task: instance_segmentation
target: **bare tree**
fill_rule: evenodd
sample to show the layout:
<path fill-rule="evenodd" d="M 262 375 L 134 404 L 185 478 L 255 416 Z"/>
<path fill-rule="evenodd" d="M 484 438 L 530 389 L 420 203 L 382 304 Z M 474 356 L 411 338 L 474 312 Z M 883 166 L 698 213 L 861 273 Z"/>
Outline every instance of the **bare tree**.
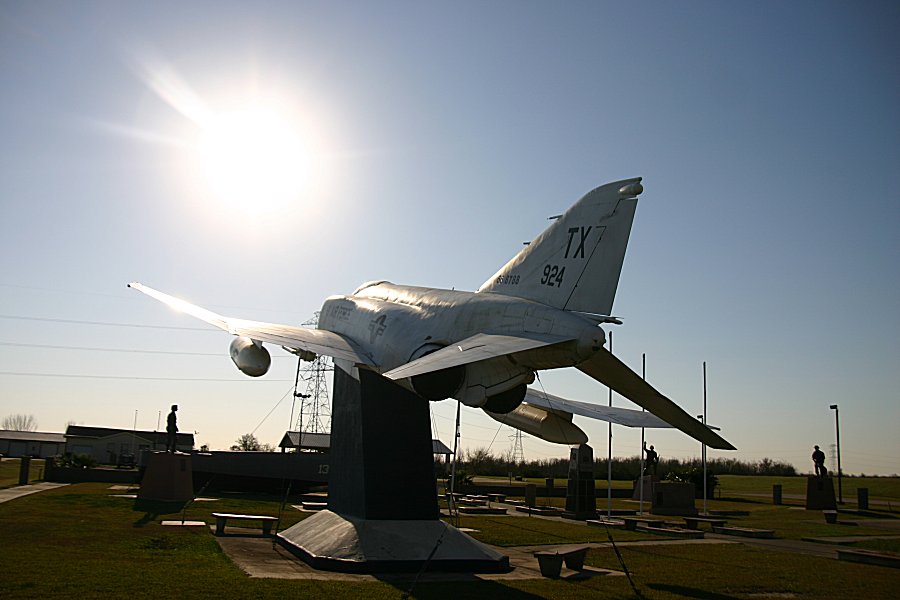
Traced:
<path fill-rule="evenodd" d="M 237 440 L 235 445 L 232 445 L 230 449 L 233 451 L 260 451 L 261 447 L 257 438 L 251 432 L 243 435 Z"/>
<path fill-rule="evenodd" d="M 19 431 L 37 431 L 37 423 L 33 415 L 17 414 L 13 414 L 4 418 L 2 424 L 2 428 L 6 430 Z"/>

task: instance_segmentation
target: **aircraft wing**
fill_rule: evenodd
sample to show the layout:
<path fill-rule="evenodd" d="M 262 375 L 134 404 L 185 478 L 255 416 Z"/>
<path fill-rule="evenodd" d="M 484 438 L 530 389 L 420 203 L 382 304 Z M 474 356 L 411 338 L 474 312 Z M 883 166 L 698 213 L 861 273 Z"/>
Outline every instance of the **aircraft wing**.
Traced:
<path fill-rule="evenodd" d="M 602 347 L 593 357 L 577 365 L 577 368 L 599 382 L 611 388 L 621 395 L 646 409 L 683 432 L 712 448 L 732 450 L 736 448 L 698 420 L 687 413 L 676 404 L 656 390 L 606 349 Z"/>
<path fill-rule="evenodd" d="M 605 406 L 596 404 L 566 399 L 528 387 L 524 401 L 529 404 L 557 412 L 564 412 L 630 427 L 661 428 L 669 428 L 674 427 L 652 413 L 631 409 Z"/>
<path fill-rule="evenodd" d="M 165 304 L 178 311 L 183 312 L 235 335 L 248 337 L 258 341 L 276 344 L 289 348 L 296 348 L 319 354 L 345 359 L 354 363 L 375 366 L 370 357 L 363 352 L 353 340 L 330 331 L 240 319 L 223 316 L 135 282 L 127 285 Z"/>
<path fill-rule="evenodd" d="M 477 334 L 393 369 L 383 375 L 389 379 L 396 380 L 457 366 L 567 341 L 574 338 L 542 334 L 529 333 L 524 335 Z"/>

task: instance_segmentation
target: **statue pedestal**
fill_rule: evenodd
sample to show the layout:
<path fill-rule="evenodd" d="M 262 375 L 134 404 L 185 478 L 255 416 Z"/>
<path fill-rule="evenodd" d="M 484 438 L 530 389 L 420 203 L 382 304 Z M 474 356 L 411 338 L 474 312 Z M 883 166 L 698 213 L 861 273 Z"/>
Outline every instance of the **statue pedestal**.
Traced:
<path fill-rule="evenodd" d="M 150 452 L 147 456 L 147 463 L 137 498 L 143 500 L 174 501 L 188 501 L 194 498 L 193 491 L 191 455 L 186 453 Z"/>
<path fill-rule="evenodd" d="M 806 510 L 837 510 L 833 481 L 831 477 L 827 476 L 822 477 L 814 476 L 808 476 L 807 483 L 806 506 Z"/>
<path fill-rule="evenodd" d="M 651 514 L 668 515 L 695 516 L 698 512 L 695 506 L 695 487 L 693 483 L 685 482 L 674 482 L 666 481 L 655 483 L 652 497 Z"/>
<path fill-rule="evenodd" d="M 566 516 L 581 520 L 596 518 L 595 478 L 594 480 L 594 464 L 592 448 L 586 444 L 582 444 L 570 450 L 570 458 L 565 512 Z"/>
<path fill-rule="evenodd" d="M 358 370 L 359 381 L 348 373 L 344 364 L 336 362 L 334 376 L 328 510 L 315 514 L 277 535 L 285 547 L 315 568 L 351 572 L 378 572 L 419 571 L 427 562 L 429 570 L 476 572 L 509 571 L 509 559 L 439 520 L 429 408 L 427 401 L 387 379 L 365 369 Z"/>

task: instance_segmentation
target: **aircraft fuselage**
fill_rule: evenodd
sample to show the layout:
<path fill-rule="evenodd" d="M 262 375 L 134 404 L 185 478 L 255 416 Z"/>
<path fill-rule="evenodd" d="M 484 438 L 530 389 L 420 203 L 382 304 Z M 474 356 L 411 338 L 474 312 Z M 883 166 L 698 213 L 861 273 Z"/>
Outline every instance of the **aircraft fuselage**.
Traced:
<path fill-rule="evenodd" d="M 568 338 L 568 341 L 542 347 L 539 351 L 528 350 L 397 381 L 432 401 L 452 397 L 469 405 L 505 413 L 519 404 L 536 370 L 573 366 L 588 358 L 605 343 L 605 332 L 591 319 L 581 314 L 560 310 L 536 302 L 495 293 L 479 293 L 396 285 L 385 282 L 364 285 L 350 296 L 330 296 L 322 306 L 317 327 L 355 339 L 365 348 L 382 373 L 479 333 L 519 335 L 549 335 Z"/>

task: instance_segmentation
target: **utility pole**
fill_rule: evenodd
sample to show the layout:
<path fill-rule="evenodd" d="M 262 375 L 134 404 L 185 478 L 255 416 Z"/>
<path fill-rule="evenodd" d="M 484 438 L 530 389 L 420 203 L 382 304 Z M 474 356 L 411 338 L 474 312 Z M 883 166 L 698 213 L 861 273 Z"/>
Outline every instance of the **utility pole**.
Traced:
<path fill-rule="evenodd" d="M 837 404 L 832 404 L 829 408 L 835 411 L 836 440 L 837 448 L 837 460 L 838 482 L 838 494 L 839 498 L 838 503 L 843 504 L 844 503 L 842 495 L 842 476 L 841 461 L 840 440 L 839 417 L 839 410 Z"/>

